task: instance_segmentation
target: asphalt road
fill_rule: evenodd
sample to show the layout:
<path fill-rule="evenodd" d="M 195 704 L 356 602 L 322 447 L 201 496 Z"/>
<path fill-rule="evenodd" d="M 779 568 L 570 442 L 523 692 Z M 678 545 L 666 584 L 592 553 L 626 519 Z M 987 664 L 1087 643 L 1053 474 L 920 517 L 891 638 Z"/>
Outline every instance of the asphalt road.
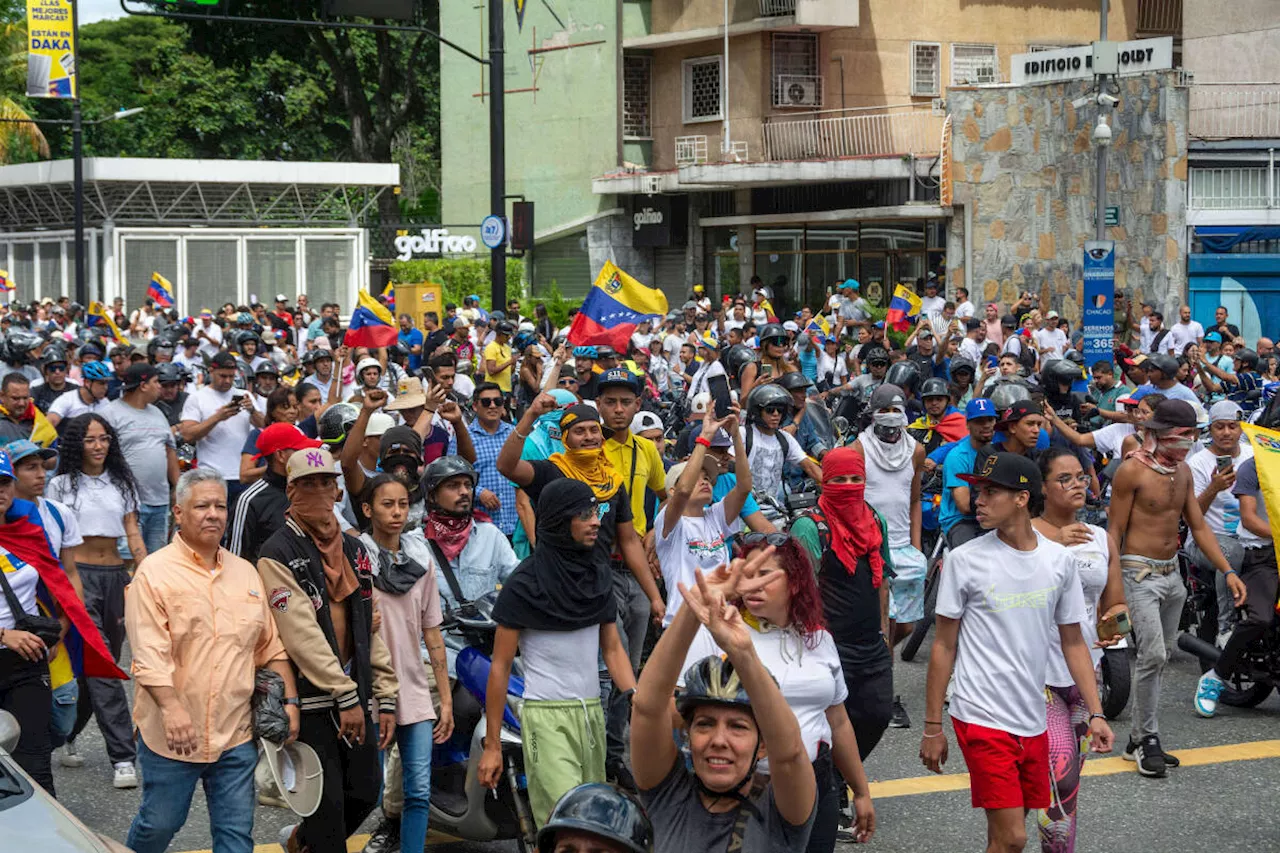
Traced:
<path fill-rule="evenodd" d="M 1163 780 L 1142 778 L 1127 764 L 1101 757 L 1096 769 L 1106 774 L 1087 777 L 1082 786 L 1077 850 L 1081 853 L 1157 850 L 1167 853 L 1187 853 L 1280 850 L 1280 741 L 1280 699 L 1274 694 L 1255 710 L 1224 708 L 1214 720 L 1198 719 L 1190 705 L 1199 671 L 1193 658 L 1176 650 L 1164 686 L 1161 717 L 1162 739 L 1166 751 L 1197 750 L 1186 754 L 1203 763 L 1174 770 Z M 955 853 L 961 850 L 981 850 L 985 843 L 985 821 L 971 806 L 961 779 L 946 778 L 966 770 L 953 736 L 946 777 L 931 777 L 918 760 L 927 644 L 912 664 L 899 663 L 895 675 L 915 727 L 907 730 L 890 729 L 867 763 L 877 807 L 878 827 L 873 848 L 896 853 Z M 87 764 L 75 770 L 54 766 L 60 800 L 89 826 L 122 841 L 140 801 L 140 791 L 116 791 L 110 785 L 110 767 L 95 725 L 91 724 L 79 743 Z M 201 791 L 196 792 L 186 826 L 173 841 L 171 851 L 198 851 L 210 848 L 209 819 Z M 258 807 L 254 835 L 262 850 L 274 850 L 279 828 L 294 821 L 280 809 Z M 434 837 L 429 844 L 442 853 L 514 851 L 514 845 L 458 844 Z M 1113 724 L 1120 749 L 1128 738 L 1129 711 Z M 1039 850 L 1033 822 L 1027 850 Z M 837 849 L 849 853 L 856 849 L 850 843 Z M 1236 749 L 1200 749 L 1242 744 Z M 351 848 L 359 851 L 361 838 Z"/>

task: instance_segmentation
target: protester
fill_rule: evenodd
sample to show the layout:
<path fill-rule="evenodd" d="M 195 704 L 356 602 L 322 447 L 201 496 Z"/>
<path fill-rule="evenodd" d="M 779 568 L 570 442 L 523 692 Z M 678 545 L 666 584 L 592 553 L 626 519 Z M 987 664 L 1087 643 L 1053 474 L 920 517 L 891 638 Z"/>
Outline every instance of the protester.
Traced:
<path fill-rule="evenodd" d="M 138 521 L 147 553 L 154 553 L 168 544 L 170 488 L 176 484 L 180 473 L 174 436 L 164 415 L 154 404 L 159 398 L 161 391 L 159 375 L 155 367 L 144 362 L 128 367 L 123 376 L 122 395 L 102 409 L 102 416 L 112 425 L 120 442 L 120 449 L 133 474 L 138 491 Z"/>
<path fill-rule="evenodd" d="M 227 531 L 226 547 L 233 554 L 256 564 L 263 544 L 285 525 L 289 501 L 287 494 L 287 468 L 289 460 L 296 451 L 322 447 L 322 442 L 308 438 L 292 423 L 275 423 L 260 432 L 256 444 L 257 449 L 256 458 L 266 462 L 265 474 L 243 491 L 236 503 L 233 519 Z"/>
<path fill-rule="evenodd" d="M 264 426 L 264 422 L 254 409 L 251 396 L 245 391 L 233 388 L 237 373 L 235 358 L 227 352 L 218 352 L 210 361 L 210 383 L 190 396 L 183 407 L 179 431 L 183 440 L 194 444 L 201 466 L 216 469 L 227 482 L 228 500 L 234 503 L 245 486 L 239 480 L 240 452 L 253 425 Z"/>

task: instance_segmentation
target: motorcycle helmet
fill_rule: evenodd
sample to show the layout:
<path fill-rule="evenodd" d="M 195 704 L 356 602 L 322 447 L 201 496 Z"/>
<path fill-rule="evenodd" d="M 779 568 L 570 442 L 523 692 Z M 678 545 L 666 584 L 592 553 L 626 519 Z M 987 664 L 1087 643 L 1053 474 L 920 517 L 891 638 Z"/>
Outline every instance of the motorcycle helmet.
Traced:
<path fill-rule="evenodd" d="M 948 384 L 945 379 L 937 377 L 932 377 L 925 380 L 920 389 L 920 396 L 922 400 L 931 397 L 950 397 L 950 393 Z"/>
<path fill-rule="evenodd" d="M 322 413 L 318 421 L 318 436 L 323 443 L 331 445 L 341 444 L 345 439 L 350 429 L 359 416 L 359 410 L 352 404 L 343 402 L 335 404 Z"/>
<path fill-rule="evenodd" d="M 556 834 L 560 829 L 588 833 L 617 844 L 630 853 L 649 853 L 654 837 L 652 824 L 639 802 L 630 794 L 604 783 L 586 783 L 573 788 L 561 797 L 537 835 L 538 853 L 551 853 L 555 848 Z"/>
<path fill-rule="evenodd" d="M 888 352 L 883 346 L 878 345 L 874 345 L 867 348 L 865 354 L 862 359 L 863 362 L 869 365 L 874 362 L 877 363 L 887 363 L 889 359 Z"/>
<path fill-rule="evenodd" d="M 987 395 L 997 410 L 1002 412 L 1007 410 L 1018 402 L 1031 400 L 1031 394 L 1029 389 L 1024 383 L 1013 381 L 1000 382 L 993 388 L 989 389 Z"/>
<path fill-rule="evenodd" d="M 783 327 L 777 323 L 767 323 L 758 330 L 758 339 L 762 348 L 771 341 L 779 341 L 784 346 L 789 343 L 789 338 Z"/>
<path fill-rule="evenodd" d="M 732 380 L 740 381 L 742 371 L 747 365 L 758 361 L 758 353 L 753 349 L 743 344 L 739 344 L 729 347 L 723 357 L 724 366 Z"/>
<path fill-rule="evenodd" d="M 404 347 L 397 343 L 387 348 L 387 354 L 388 360 L 399 364 L 408 358 L 409 352 Z"/>
<path fill-rule="evenodd" d="M 65 344 L 60 341 L 56 340 L 49 343 L 44 350 L 40 363 L 42 368 L 58 363 L 67 364 L 67 348 Z"/>
<path fill-rule="evenodd" d="M 950 370 L 952 376 L 961 371 L 966 370 L 970 373 L 971 377 L 976 375 L 976 365 L 970 359 L 962 357 L 955 357 L 951 359 Z"/>
<path fill-rule="evenodd" d="M 890 366 L 885 377 L 884 383 L 899 386 L 907 397 L 911 397 L 915 395 L 920 384 L 921 376 L 920 368 L 914 361 L 903 359 Z"/>
<path fill-rule="evenodd" d="M 1255 350 L 1244 348 L 1236 351 L 1234 355 L 1234 359 L 1239 362 L 1247 371 L 1253 371 L 1257 369 L 1259 362 L 1259 357 Z M 1173 374 L 1166 373 L 1166 377 Z"/>
<path fill-rule="evenodd" d="M 4 353 L 3 360 L 11 366 L 16 367 L 29 363 L 32 359 L 31 354 L 45 343 L 44 337 L 35 332 L 19 329 L 10 332 L 3 344 Z"/>
<path fill-rule="evenodd" d="M 235 344 L 238 351 L 242 347 L 246 341 L 253 341 L 261 349 L 261 338 L 255 331 L 244 331 L 235 336 Z"/>
<path fill-rule="evenodd" d="M 1084 358 L 1081 353 L 1074 349 L 1069 349 L 1062 358 L 1082 366 L 1084 365 Z"/>
<path fill-rule="evenodd" d="M 184 366 L 171 362 L 167 362 L 156 365 L 156 374 L 162 384 L 173 383 L 187 381 L 187 374 Z"/>
<path fill-rule="evenodd" d="M 80 362 L 85 362 L 86 358 L 101 360 L 105 357 L 105 350 L 99 345 L 95 343 L 86 343 L 77 350 L 77 357 Z"/>
<path fill-rule="evenodd" d="M 255 375 L 271 375 L 279 377 L 280 373 L 278 366 L 271 359 L 264 359 L 257 367 L 254 371 Z"/>
<path fill-rule="evenodd" d="M 788 392 L 806 390 L 814 385 L 801 371 L 793 371 L 785 374 L 777 380 L 777 384 Z"/>
<path fill-rule="evenodd" d="M 1043 387 L 1056 389 L 1059 383 L 1071 384 L 1083 378 L 1081 366 L 1065 359 L 1058 359 L 1051 362 L 1041 370 L 1041 383 Z"/>
<path fill-rule="evenodd" d="M 457 476 L 466 476 L 471 479 L 473 490 L 478 482 L 478 475 L 471 463 L 460 456 L 454 455 L 449 455 L 437 458 L 427 465 L 422 474 L 421 483 L 422 492 L 430 502 L 437 488 L 447 480 Z"/>
<path fill-rule="evenodd" d="M 764 408 L 774 406 L 780 406 L 789 411 L 795 407 L 789 392 L 775 383 L 759 385 L 752 389 L 747 398 L 748 418 L 753 421 L 759 421 Z"/>
<path fill-rule="evenodd" d="M 81 374 L 85 381 L 106 381 L 112 379 L 112 373 L 110 364 L 102 361 L 97 361 L 82 365 Z"/>

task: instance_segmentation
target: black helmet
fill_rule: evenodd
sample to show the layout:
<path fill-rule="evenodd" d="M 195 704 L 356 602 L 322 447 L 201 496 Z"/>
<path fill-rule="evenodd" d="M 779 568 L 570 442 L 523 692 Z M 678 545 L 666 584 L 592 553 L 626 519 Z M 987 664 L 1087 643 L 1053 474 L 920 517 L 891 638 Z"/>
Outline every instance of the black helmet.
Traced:
<path fill-rule="evenodd" d="M 1003 381 L 994 384 L 994 388 L 989 386 L 985 395 L 990 399 L 998 411 L 1004 412 L 1018 402 L 1031 400 L 1031 392 L 1025 383 L 1018 381 Z"/>
<path fill-rule="evenodd" d="M 1256 370 L 1259 363 L 1259 357 L 1256 351 L 1245 348 L 1236 351 L 1233 358 L 1238 361 L 1248 370 Z M 1166 377 L 1172 375 L 1166 373 Z"/>
<path fill-rule="evenodd" d="M 39 333 L 18 329 L 10 332 L 8 336 L 4 341 L 4 360 L 11 366 L 20 366 L 29 362 L 31 352 L 37 349 L 45 343 L 44 339 Z"/>
<path fill-rule="evenodd" d="M 82 363 L 87 356 L 95 356 L 99 359 L 105 358 L 105 351 L 103 347 L 96 343 L 90 342 L 82 345 L 77 351 L 77 357 Z"/>
<path fill-rule="evenodd" d="M 184 366 L 173 362 L 165 362 L 156 365 L 156 374 L 162 384 L 186 381 L 187 375 Z"/>
<path fill-rule="evenodd" d="M 437 458 L 427 465 L 422 474 L 421 483 L 422 491 L 429 501 L 437 488 L 445 481 L 457 476 L 467 476 L 471 479 L 473 490 L 478 482 L 478 476 L 471 463 L 457 455 L 448 455 Z"/>
<path fill-rule="evenodd" d="M 398 362 L 408 358 L 409 352 L 404 347 L 397 343 L 392 345 L 387 348 L 387 356 L 389 360 Z"/>
<path fill-rule="evenodd" d="M 777 381 L 780 386 L 788 392 L 808 389 L 814 385 L 801 371 L 791 371 L 781 376 Z"/>
<path fill-rule="evenodd" d="M 341 444 L 345 439 L 347 434 L 356 421 L 359 415 L 359 409 L 349 403 L 342 402 L 335 404 L 323 412 L 318 419 L 318 437 L 326 444 Z"/>
<path fill-rule="evenodd" d="M 769 406 L 782 406 L 789 410 L 795 406 L 789 393 L 779 385 L 774 382 L 755 386 L 747 396 L 747 407 L 749 420 L 759 420 L 763 409 Z"/>
<path fill-rule="evenodd" d="M 931 397 L 950 397 L 950 393 L 949 386 L 945 379 L 937 377 L 932 377 L 925 380 L 920 389 L 921 400 Z"/>
<path fill-rule="evenodd" d="M 1050 388 L 1054 388 L 1056 383 L 1073 383 L 1084 378 L 1081 366 L 1071 361 L 1064 359 L 1057 359 L 1050 362 L 1041 370 L 1041 385 Z"/>
<path fill-rule="evenodd" d="M 262 375 L 267 374 L 279 377 L 280 373 L 278 366 L 270 359 L 264 359 L 254 370 L 255 375 Z"/>
<path fill-rule="evenodd" d="M 754 363 L 759 359 L 756 351 L 750 347 L 743 344 L 738 344 L 729 348 L 723 357 L 724 366 L 732 380 L 740 380 L 742 371 L 749 363 Z"/>
<path fill-rule="evenodd" d="M 633 796 L 604 783 L 586 783 L 569 790 L 557 802 L 548 819 L 537 835 L 538 853 L 552 853 L 555 847 L 556 832 L 563 829 L 589 833 L 620 845 L 630 853 L 649 853 L 653 842 L 653 830 L 651 822 L 641 805 Z"/>
<path fill-rule="evenodd" d="M 235 336 L 235 341 L 237 348 L 242 347 L 246 341 L 252 341 L 261 348 L 261 338 L 258 333 L 251 331 L 244 331 Z"/>
<path fill-rule="evenodd" d="M 1069 349 L 1062 358 L 1080 365 L 1084 365 L 1084 357 L 1080 352 L 1074 349 Z"/>
<path fill-rule="evenodd" d="M 972 374 L 976 375 L 976 365 L 972 360 L 962 357 L 952 357 L 950 364 L 950 370 L 953 377 L 956 372 L 960 370 L 967 370 Z"/>
<path fill-rule="evenodd" d="M 914 362 L 908 359 L 903 359 L 890 366 L 884 380 L 886 384 L 896 385 L 903 390 L 904 394 L 908 397 L 914 396 L 920 383 L 921 377 L 920 367 Z"/>
<path fill-rule="evenodd" d="M 68 360 L 66 353 L 67 349 L 65 344 L 58 340 L 54 340 L 47 345 L 43 353 L 41 360 L 41 365 L 42 369 L 54 364 L 66 364 Z"/>
<path fill-rule="evenodd" d="M 882 346 L 878 345 L 874 345 L 867 348 L 862 358 L 863 363 L 869 364 L 873 361 L 887 363 L 889 358 L 888 351 Z"/>
<path fill-rule="evenodd" d="M 759 341 L 762 347 L 768 340 L 775 339 L 781 339 L 785 342 L 789 341 L 787 334 L 783 327 L 777 323 L 767 323 L 759 329 L 758 334 Z"/>

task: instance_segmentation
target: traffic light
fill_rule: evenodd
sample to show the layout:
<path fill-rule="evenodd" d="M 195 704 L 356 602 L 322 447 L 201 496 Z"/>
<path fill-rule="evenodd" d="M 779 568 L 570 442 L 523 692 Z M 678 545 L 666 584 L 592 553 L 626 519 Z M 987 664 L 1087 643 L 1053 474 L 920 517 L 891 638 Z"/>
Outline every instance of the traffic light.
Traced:
<path fill-rule="evenodd" d="M 510 248 L 516 251 L 528 251 L 534 248 L 534 202 L 516 201 L 513 206 L 510 229 Z"/>

